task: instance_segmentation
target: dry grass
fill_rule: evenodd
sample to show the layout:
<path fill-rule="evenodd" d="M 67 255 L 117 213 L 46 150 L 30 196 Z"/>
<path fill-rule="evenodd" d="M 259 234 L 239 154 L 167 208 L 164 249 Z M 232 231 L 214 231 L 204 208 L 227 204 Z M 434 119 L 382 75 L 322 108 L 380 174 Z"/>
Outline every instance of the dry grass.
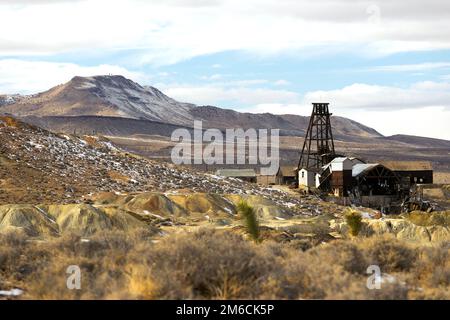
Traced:
<path fill-rule="evenodd" d="M 267 241 L 257 244 L 231 232 L 206 229 L 193 233 L 185 233 L 169 236 L 156 243 L 151 241 L 151 234 L 143 229 L 132 234 L 121 232 L 108 232 L 96 234 L 87 242 L 75 235 L 69 235 L 47 242 L 29 242 L 22 234 L 14 233 L 0 236 L 0 289 L 23 288 L 25 292 L 22 298 L 47 299 L 268 299 L 449 299 L 450 273 L 449 242 L 433 246 L 423 246 L 404 243 L 389 237 L 335 241 L 303 251 L 291 245 Z M 383 283 L 380 290 L 369 290 L 366 286 L 367 277 L 366 268 L 373 264 L 378 264 L 383 272 L 395 276 L 395 283 Z M 66 267 L 74 264 L 80 266 L 82 271 L 81 290 L 67 290 L 66 285 Z"/>
<path fill-rule="evenodd" d="M 434 172 L 433 175 L 433 182 L 437 184 L 450 184 L 450 172 Z"/>
<path fill-rule="evenodd" d="M 421 226 L 433 226 L 438 225 L 436 226 L 450 227 L 450 210 L 448 211 L 440 211 L 429 213 L 424 212 L 420 211 L 414 211 L 410 213 L 405 215 L 406 219 L 415 224 Z"/>

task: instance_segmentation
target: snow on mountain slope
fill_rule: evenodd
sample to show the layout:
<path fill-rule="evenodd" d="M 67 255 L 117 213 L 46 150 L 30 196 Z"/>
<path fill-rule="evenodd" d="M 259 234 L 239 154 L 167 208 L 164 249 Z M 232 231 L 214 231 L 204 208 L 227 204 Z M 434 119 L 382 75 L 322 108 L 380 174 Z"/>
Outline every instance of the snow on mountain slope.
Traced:
<path fill-rule="evenodd" d="M 37 116 L 84 116 L 88 115 L 101 116 L 108 116 L 158 121 L 181 124 L 192 124 L 192 117 L 189 112 L 194 106 L 190 104 L 178 102 L 166 96 L 156 88 L 150 87 L 144 87 L 122 76 L 97 76 L 93 77 L 75 77 L 66 84 L 57 86 L 45 92 L 38 94 L 31 98 L 2 108 L 3 112 L 8 112 L 20 116 L 32 115 Z"/>
<path fill-rule="evenodd" d="M 0 95 L 0 107 L 16 103 L 17 102 L 24 97 L 18 94 L 14 94 L 12 95 Z"/>
<path fill-rule="evenodd" d="M 29 96 L 14 103 L 1 107 L 0 112 L 6 112 L 22 118 L 32 116 L 46 118 L 46 122 L 51 123 L 50 117 L 65 117 L 65 123 L 70 124 L 70 117 L 83 117 L 87 116 L 143 120 L 188 127 L 192 127 L 194 119 L 203 121 L 203 128 L 268 128 L 279 129 L 282 135 L 302 136 L 307 128 L 310 117 L 295 115 L 276 115 L 268 113 L 260 114 L 244 113 L 212 106 L 197 106 L 193 104 L 179 102 L 167 96 L 156 88 L 148 86 L 142 86 L 122 76 L 96 76 L 92 77 L 75 77 L 67 83 L 55 87 L 45 92 Z M 333 130 L 336 137 L 353 138 L 360 138 L 381 137 L 382 135 L 370 128 L 349 119 L 338 117 L 333 117 Z M 112 132 L 123 131 L 118 128 L 94 127 L 92 131 Z M 79 122 L 74 119 L 71 130 L 75 129 Z M 46 127 L 53 130 L 52 126 Z M 32 123 L 40 123 L 39 120 Z"/>

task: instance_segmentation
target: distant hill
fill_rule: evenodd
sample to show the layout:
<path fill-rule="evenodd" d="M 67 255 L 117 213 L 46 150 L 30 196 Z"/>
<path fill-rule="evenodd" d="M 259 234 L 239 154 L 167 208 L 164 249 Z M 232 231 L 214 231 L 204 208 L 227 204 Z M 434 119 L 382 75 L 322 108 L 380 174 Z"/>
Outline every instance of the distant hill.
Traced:
<path fill-rule="evenodd" d="M 386 140 L 397 141 L 413 145 L 418 146 L 430 148 L 450 148 L 450 141 L 446 140 L 431 138 L 416 136 L 409 135 L 405 135 L 397 134 L 399 135 L 394 135 L 381 138 Z"/>
<path fill-rule="evenodd" d="M 95 77 L 75 77 L 67 83 L 54 87 L 47 91 L 20 100 L 12 104 L 3 107 L 3 111 L 18 116 L 101 116 L 160 121 L 178 124 L 192 124 L 192 117 L 188 112 L 195 106 L 191 104 L 180 103 L 168 97 L 154 87 L 144 87 L 122 76 L 97 76 Z"/>
<path fill-rule="evenodd" d="M 36 124 L 42 125 L 48 129 L 61 129 L 72 132 L 87 117 L 107 117 L 106 121 L 99 120 L 91 121 L 88 130 L 103 132 L 120 132 L 127 135 L 127 127 L 131 132 L 136 133 L 136 128 L 143 128 L 151 123 L 147 121 L 156 122 L 163 132 L 168 130 L 161 128 L 162 123 L 179 126 L 193 126 L 193 119 L 202 120 L 204 128 L 228 128 L 232 127 L 251 128 L 267 128 L 280 129 L 282 135 L 303 136 L 309 121 L 309 117 L 294 115 L 284 115 L 243 113 L 213 106 L 197 106 L 193 104 L 179 102 L 167 96 L 156 88 L 149 86 L 142 86 L 122 76 L 96 76 L 94 77 L 75 77 L 67 83 L 52 88 L 47 91 L 30 96 L 5 99 L 0 111 L 24 118 Z M 344 139 L 383 137 L 376 130 L 349 119 L 341 117 L 332 117 L 333 132 L 337 138 Z M 111 120 L 111 118 L 122 118 L 118 121 Z M 124 119 L 133 119 L 128 124 Z M 135 121 L 145 121 L 140 123 Z"/>

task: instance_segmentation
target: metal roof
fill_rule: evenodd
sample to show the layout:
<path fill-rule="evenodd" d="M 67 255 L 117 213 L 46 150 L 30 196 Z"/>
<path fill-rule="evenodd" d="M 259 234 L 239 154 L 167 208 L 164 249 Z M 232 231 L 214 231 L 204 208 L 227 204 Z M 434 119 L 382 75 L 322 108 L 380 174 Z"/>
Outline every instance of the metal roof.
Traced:
<path fill-rule="evenodd" d="M 367 171 L 369 171 L 379 165 L 378 163 L 374 163 L 368 164 L 359 163 L 352 166 L 352 177 L 356 177 Z"/>
<path fill-rule="evenodd" d="M 280 166 L 280 169 L 282 176 L 287 177 L 295 177 L 296 175 L 296 167 L 292 166 Z"/>
<path fill-rule="evenodd" d="M 433 170 L 432 167 L 431 163 L 428 161 L 382 161 L 381 164 L 393 171 L 424 171 Z"/>
<path fill-rule="evenodd" d="M 346 160 L 350 160 L 349 158 L 345 157 L 336 157 L 338 158 L 334 158 L 331 162 L 332 163 L 341 163 L 345 161 Z"/>
<path fill-rule="evenodd" d="M 256 177 L 256 174 L 254 169 L 219 169 L 216 171 L 216 175 L 218 175 L 228 177 Z"/>

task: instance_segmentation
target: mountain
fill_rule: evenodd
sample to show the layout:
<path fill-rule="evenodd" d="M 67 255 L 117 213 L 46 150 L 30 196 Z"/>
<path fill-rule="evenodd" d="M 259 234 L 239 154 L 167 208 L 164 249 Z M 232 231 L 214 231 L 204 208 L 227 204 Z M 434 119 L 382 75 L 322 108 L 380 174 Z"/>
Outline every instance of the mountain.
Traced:
<path fill-rule="evenodd" d="M 195 105 L 184 103 L 180 103 L 168 97 L 154 87 L 144 87 L 122 76 L 108 76 L 80 77 L 76 76 L 66 84 L 60 85 L 27 99 L 20 100 L 3 108 L 3 111 L 19 116 L 69 116 L 73 117 L 80 116 L 103 116 L 171 122 L 178 124 L 191 124 L 193 120 L 189 112 Z"/>
<path fill-rule="evenodd" d="M 309 124 L 309 117 L 290 114 L 282 115 L 277 115 L 269 113 L 253 114 L 255 113 L 243 113 L 232 110 L 219 108 L 212 106 L 200 106 L 191 110 L 191 114 L 197 119 L 201 119 L 207 122 L 208 126 L 218 128 L 228 128 L 236 126 L 244 128 L 267 128 L 274 129 L 279 128 L 283 135 L 303 136 Z M 375 130 L 350 119 L 335 116 L 331 118 L 334 133 L 339 137 L 346 136 L 371 137 L 381 137 L 382 135 Z"/>
<path fill-rule="evenodd" d="M 18 94 L 14 94 L 12 95 L 0 95 L 0 107 L 16 103 L 23 98 L 25 97 Z"/>
<path fill-rule="evenodd" d="M 409 135 L 405 135 L 397 134 L 399 135 L 395 135 L 381 138 L 381 139 L 401 142 L 412 145 L 417 146 L 428 148 L 449 148 L 450 150 L 450 141 L 446 140 L 416 136 Z"/>
<path fill-rule="evenodd" d="M 294 115 L 276 115 L 268 113 L 258 114 L 244 113 L 212 106 L 197 106 L 193 104 L 179 102 L 167 96 L 156 88 L 149 86 L 142 86 L 122 76 L 105 76 L 81 77 L 77 76 L 68 82 L 41 93 L 21 99 L 11 100 L 2 107 L 0 111 L 20 117 L 49 129 L 62 129 L 66 132 L 72 132 L 82 125 L 86 131 L 95 131 L 106 134 L 117 132 L 122 134 L 147 133 L 148 128 L 141 132 L 136 132 L 136 128 L 146 128 L 154 122 L 159 129 L 150 129 L 151 134 L 159 134 L 166 135 L 166 130 L 158 131 L 163 123 L 173 126 L 192 127 L 194 119 L 203 121 L 203 128 L 217 128 L 221 129 L 234 127 L 249 128 L 278 128 L 282 135 L 303 136 L 308 125 L 309 117 Z M 332 117 L 333 133 L 339 139 L 345 139 L 383 137 L 377 131 L 352 120 L 340 117 Z M 124 119 L 131 119 L 128 124 Z"/>

